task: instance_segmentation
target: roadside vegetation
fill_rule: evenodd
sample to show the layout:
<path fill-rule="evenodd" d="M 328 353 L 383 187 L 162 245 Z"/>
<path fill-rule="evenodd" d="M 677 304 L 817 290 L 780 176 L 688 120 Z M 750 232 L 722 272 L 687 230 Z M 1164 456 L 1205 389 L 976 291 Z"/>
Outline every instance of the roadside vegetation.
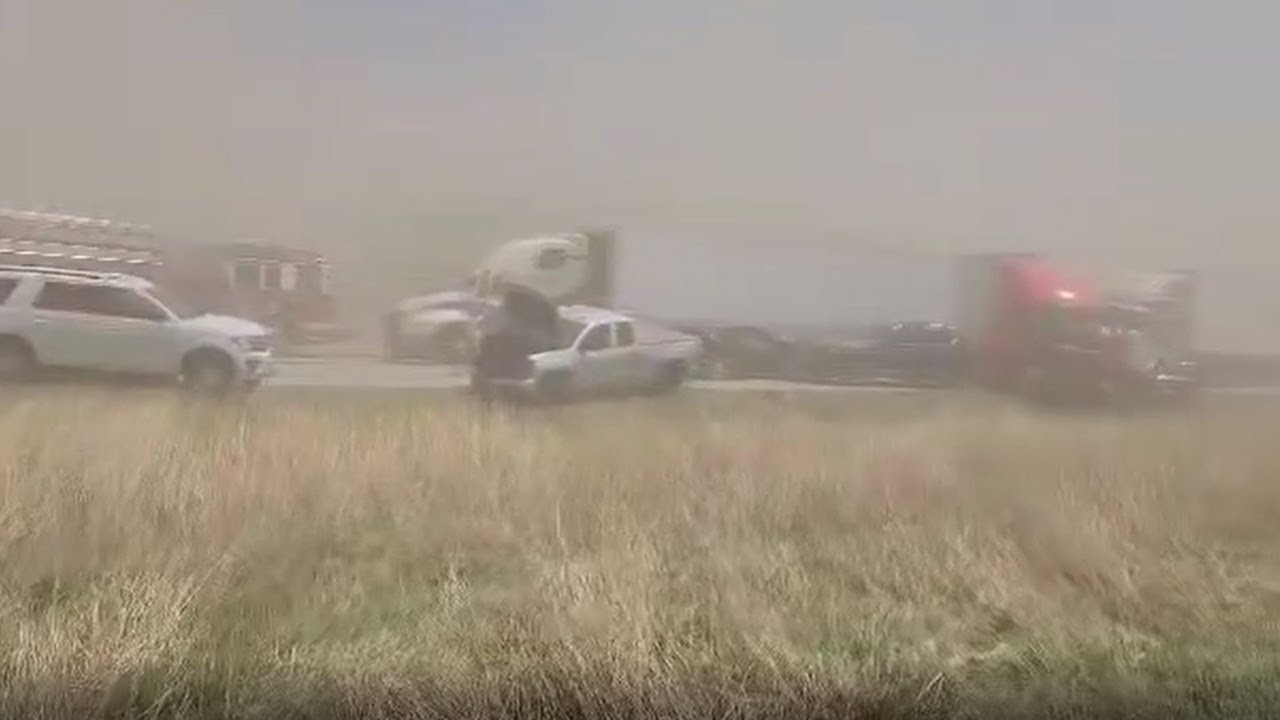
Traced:
<path fill-rule="evenodd" d="M 240 405 L 200 405 L 171 393 L 47 388 L 7 394 L 0 408 L 0 711 L 4 717 L 762 717 L 1266 717 L 1280 705 L 1280 408 L 1208 408 L 1190 415 L 1113 419 L 1039 415 L 976 398 L 778 398 L 697 395 L 556 408 L 483 410 L 458 397 L 259 395 Z"/>

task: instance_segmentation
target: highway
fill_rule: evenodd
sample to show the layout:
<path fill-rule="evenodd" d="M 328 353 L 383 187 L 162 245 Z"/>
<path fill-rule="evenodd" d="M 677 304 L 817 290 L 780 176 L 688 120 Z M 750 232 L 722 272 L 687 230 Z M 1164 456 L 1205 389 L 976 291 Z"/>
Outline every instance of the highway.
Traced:
<path fill-rule="evenodd" d="M 268 388 L 443 390 L 466 387 L 468 380 L 466 367 L 419 364 L 395 364 L 360 358 L 302 359 L 281 358 L 277 360 L 276 374 L 263 385 Z M 859 386 L 828 386 L 769 380 L 743 381 L 689 381 L 687 387 L 722 391 L 791 392 L 916 392 L 911 389 Z"/>
<path fill-rule="evenodd" d="M 430 390 L 462 389 L 467 385 L 467 372 L 464 367 L 418 364 L 394 364 L 366 358 L 337 358 L 311 359 L 279 358 L 276 374 L 265 383 L 265 388 L 330 389 Z M 757 392 L 896 393 L 928 392 L 909 388 L 862 386 L 832 386 L 768 380 L 742 381 L 690 381 L 687 385 L 693 388 L 717 391 Z M 1211 390 L 1215 394 L 1259 397 L 1280 395 L 1280 386 L 1215 388 Z"/>

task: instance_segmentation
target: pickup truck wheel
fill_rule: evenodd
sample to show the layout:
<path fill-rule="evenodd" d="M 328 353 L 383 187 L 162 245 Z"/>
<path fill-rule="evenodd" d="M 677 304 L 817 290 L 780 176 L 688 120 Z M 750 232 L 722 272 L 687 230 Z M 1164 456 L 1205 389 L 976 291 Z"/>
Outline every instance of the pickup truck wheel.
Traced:
<path fill-rule="evenodd" d="M 540 401 L 551 403 L 559 403 L 567 401 L 570 397 L 571 392 L 571 377 L 568 373 L 560 372 L 553 372 L 539 378 L 537 382 L 537 394 Z"/>
<path fill-rule="evenodd" d="M 668 393 L 676 391 L 684 382 L 687 372 L 683 363 L 676 362 L 665 365 L 660 371 L 654 390 L 659 393 Z"/>
<path fill-rule="evenodd" d="M 696 377 L 714 381 L 722 381 L 728 379 L 728 370 L 727 363 L 721 358 L 705 358 L 698 363 L 696 367 Z"/>
<path fill-rule="evenodd" d="M 491 399 L 493 395 L 493 390 L 491 385 L 487 378 L 481 373 L 472 371 L 468 388 L 469 393 L 483 401 L 487 401 Z"/>
<path fill-rule="evenodd" d="M 29 345 L 23 340 L 16 338 L 2 338 L 0 342 L 0 381 L 5 383 L 18 382 L 28 379 L 36 365 L 34 354 Z"/>
<path fill-rule="evenodd" d="M 384 359 L 390 362 L 397 362 L 403 359 L 403 354 L 401 346 L 401 339 L 397 328 L 393 325 L 386 328 L 383 340 L 383 353 Z"/>
<path fill-rule="evenodd" d="M 222 395 L 228 393 L 232 388 L 235 373 L 231 359 L 220 351 L 207 350 L 194 352 L 183 361 L 181 381 L 186 390 L 199 394 L 210 395 Z"/>

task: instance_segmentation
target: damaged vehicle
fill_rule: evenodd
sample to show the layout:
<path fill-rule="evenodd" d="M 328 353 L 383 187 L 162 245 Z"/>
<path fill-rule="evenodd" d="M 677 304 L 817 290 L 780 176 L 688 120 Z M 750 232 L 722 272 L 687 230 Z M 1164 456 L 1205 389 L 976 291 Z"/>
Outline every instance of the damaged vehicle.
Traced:
<path fill-rule="evenodd" d="M 1203 388 L 1204 378 L 1202 367 L 1192 348 L 1191 310 L 1194 306 L 1197 278 L 1193 272 L 1148 273 L 1136 290 L 1129 288 L 1111 293 L 1101 313 L 1101 329 L 1115 376 L 1121 378 L 1114 390 L 1123 405 L 1178 406 L 1195 400 Z"/>
<path fill-rule="evenodd" d="M 764 328 L 746 325 L 684 325 L 679 329 L 701 339 L 703 351 L 691 370 L 691 376 L 699 379 L 716 380 L 774 379 L 786 379 L 790 376 L 794 350 L 793 342 Z"/>
<path fill-rule="evenodd" d="M 476 324 L 488 308 L 488 303 L 468 291 L 447 291 L 405 299 L 397 303 L 383 318 L 384 357 L 391 362 L 418 361 L 458 364 L 469 362 L 476 351 Z"/>
<path fill-rule="evenodd" d="M 583 305 L 556 307 L 533 292 L 509 291 L 503 295 L 502 303 L 481 322 L 479 348 L 472 366 L 471 391 L 483 398 L 503 396 L 554 404 L 589 396 L 670 393 L 681 386 L 701 348 L 697 338 L 673 332 L 668 338 L 658 327 L 651 328 L 615 311 Z"/>
<path fill-rule="evenodd" d="M 841 384 L 882 384 L 913 387 L 944 387 L 959 384 L 963 379 L 963 356 L 958 335 L 953 326 L 941 322 L 919 321 L 901 321 L 877 325 L 853 339 L 802 342 L 797 345 L 796 376 L 810 382 Z"/>

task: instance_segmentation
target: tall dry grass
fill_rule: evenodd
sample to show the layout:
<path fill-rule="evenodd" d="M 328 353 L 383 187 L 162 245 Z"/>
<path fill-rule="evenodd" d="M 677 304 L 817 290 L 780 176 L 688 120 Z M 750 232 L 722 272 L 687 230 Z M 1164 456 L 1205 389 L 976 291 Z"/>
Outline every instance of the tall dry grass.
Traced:
<path fill-rule="evenodd" d="M 458 399 L 258 397 L 246 406 L 197 406 L 166 394 L 40 390 L 5 398 L 0 414 L 0 711 L 7 716 L 368 717 L 590 716 L 705 717 L 982 716 L 996 706 L 1011 714 L 1111 710 L 1165 717 L 1264 715 L 1279 700 L 1276 621 L 1280 614 L 1280 411 L 1208 411 L 1191 416 L 1136 419 L 1045 417 L 976 401 L 903 406 L 898 401 L 797 403 L 695 397 L 537 410 L 482 410 Z"/>

